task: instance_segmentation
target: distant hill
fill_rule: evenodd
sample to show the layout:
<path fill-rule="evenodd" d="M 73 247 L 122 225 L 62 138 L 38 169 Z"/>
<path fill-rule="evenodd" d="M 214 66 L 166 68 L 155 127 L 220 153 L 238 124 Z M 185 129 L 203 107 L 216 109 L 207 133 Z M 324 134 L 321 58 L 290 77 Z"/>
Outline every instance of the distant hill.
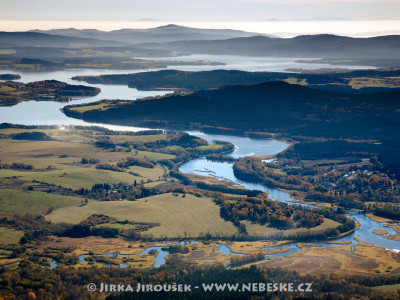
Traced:
<path fill-rule="evenodd" d="M 393 69 L 367 70 L 362 70 L 339 73 L 312 74 L 302 73 L 274 72 L 250 72 L 234 70 L 224 70 L 202 71 L 197 72 L 173 70 L 164 70 L 148 72 L 143 72 L 127 74 L 115 74 L 95 76 L 78 76 L 72 77 L 72 79 L 94 84 L 126 84 L 130 87 L 140 90 L 170 89 L 175 90 L 195 90 L 213 88 L 229 85 L 248 85 L 261 83 L 269 81 L 284 81 L 292 83 L 301 82 L 302 85 L 319 89 L 344 93 L 368 93 L 376 91 L 388 90 L 394 88 L 398 88 L 400 80 L 396 81 L 394 80 L 400 76 L 400 69 L 394 67 Z M 367 87 L 358 86 L 356 89 L 352 87 L 352 78 L 360 78 L 364 80 L 364 84 L 377 81 L 374 86 L 371 84 Z"/>
<path fill-rule="evenodd" d="M 310 58 L 356 59 L 361 60 L 366 59 L 394 61 L 400 52 L 400 35 L 392 35 L 367 38 L 356 38 L 326 34 L 297 36 L 293 38 L 279 38 L 242 31 L 226 29 L 201 29 L 172 25 L 148 29 L 124 29 L 107 32 L 91 29 L 58 29 L 46 31 L 37 30 L 28 32 L 0 32 L 0 48 L 29 47 L 54 48 L 47 52 L 53 57 L 66 57 L 61 53 L 57 53 L 57 49 L 68 48 L 90 49 L 97 48 L 92 51 L 81 53 L 75 55 L 96 56 L 102 55 L 105 57 L 116 53 L 120 56 L 152 56 L 163 55 L 170 56 L 171 52 L 219 55 L 229 55 L 275 57 Z M 8 57 L 28 57 L 27 53 L 21 54 L 19 52 L 15 55 L 9 54 Z M 34 58 L 43 58 L 37 52 Z"/>
<path fill-rule="evenodd" d="M 180 89 L 193 90 L 211 88 L 217 88 L 224 85 L 247 84 L 252 84 L 287 78 L 287 73 L 250 72 L 231 70 L 224 70 L 202 71 L 197 72 L 173 70 L 159 70 L 161 71 L 144 72 L 128 74 L 115 74 L 96 76 L 76 76 L 71 79 L 95 84 L 99 83 L 106 84 L 127 84 L 129 87 L 141 90 L 168 89 Z"/>
<path fill-rule="evenodd" d="M 237 30 L 225 29 L 200 29 L 181 26 L 171 24 L 169 25 L 146 29 L 124 29 L 107 32 L 94 29 L 86 29 L 80 30 L 72 28 L 68 29 L 57 29 L 46 31 L 35 30 L 32 32 L 36 32 L 73 37 L 86 38 L 92 38 L 102 40 L 112 40 L 134 44 L 141 43 L 154 43 L 189 40 L 217 40 L 234 38 L 239 37 L 247 37 L 257 35 L 257 33 L 254 33 Z"/>
<path fill-rule="evenodd" d="M 1 46 L 1 40 L 0 43 L 0 48 L 10 49 L 14 50 L 8 54 L 4 54 L 0 57 L 13 60 L 30 57 L 31 58 L 46 60 L 52 59 L 59 60 L 71 58 L 86 60 L 90 60 L 92 59 L 99 60 L 104 63 L 111 61 L 127 61 L 131 59 L 131 57 L 173 57 L 177 56 L 173 52 L 166 50 L 149 49 L 130 47 L 132 46 L 122 46 L 112 47 L 106 46 L 96 47 L 92 47 L 88 45 L 82 45 L 82 48 L 58 47 L 19 46 Z"/>
<path fill-rule="evenodd" d="M 111 45 L 116 46 L 123 46 L 129 43 L 123 42 L 117 42 L 109 40 L 97 40 L 93 38 L 89 38 L 71 37 L 49 34 L 34 32 L 0 32 L 0 47 L 20 46 L 41 47 L 61 47 L 72 48 L 95 47 L 107 46 Z"/>
<path fill-rule="evenodd" d="M 305 35 L 287 39 L 262 36 L 242 37 L 223 40 L 217 40 L 209 41 L 205 40 L 199 41 L 186 41 L 163 43 L 147 43 L 138 45 L 145 48 L 163 49 L 180 52 L 198 53 L 205 54 L 223 54 L 253 56 L 280 57 L 310 57 L 329 58 L 333 57 L 340 58 L 375 58 L 379 57 L 390 58 L 397 58 L 400 51 L 400 35 L 383 36 L 370 38 L 355 38 L 333 35 L 324 34 L 320 35 Z"/>
<path fill-rule="evenodd" d="M 155 99 L 130 102 L 107 101 L 107 110 L 81 110 L 75 111 L 73 106 L 64 107 L 64 111 L 68 116 L 80 118 L 89 121 L 126 125 L 178 128 L 184 129 L 195 128 L 203 130 L 221 128 L 239 133 L 248 132 L 268 132 L 312 137 L 370 139 L 398 139 L 400 134 L 393 128 L 400 128 L 400 119 L 397 112 L 400 108 L 400 91 L 362 95 L 349 95 L 337 94 L 282 82 L 268 82 L 260 84 L 247 86 L 241 85 L 227 86 L 212 90 L 204 90 L 182 96 L 176 95 Z"/>

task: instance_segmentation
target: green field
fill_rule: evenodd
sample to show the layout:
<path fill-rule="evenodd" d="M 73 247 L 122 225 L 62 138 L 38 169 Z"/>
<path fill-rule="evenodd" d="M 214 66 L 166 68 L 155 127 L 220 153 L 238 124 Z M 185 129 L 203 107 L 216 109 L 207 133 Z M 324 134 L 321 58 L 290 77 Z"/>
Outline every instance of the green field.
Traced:
<path fill-rule="evenodd" d="M 372 289 L 377 290 L 383 292 L 392 292 L 397 294 L 400 289 L 400 284 L 397 284 L 393 285 L 387 285 L 372 287 Z"/>
<path fill-rule="evenodd" d="M 139 174 L 139 176 L 132 175 L 127 172 L 118 172 L 96 169 L 94 164 L 80 164 L 83 157 L 93 158 L 102 163 L 110 163 L 114 164 L 136 154 L 140 157 L 155 161 L 174 158 L 174 155 L 146 151 L 120 152 L 112 152 L 108 150 L 100 149 L 91 144 L 91 135 L 95 136 L 94 132 L 90 130 L 73 131 L 69 132 L 64 130 L 40 130 L 58 141 L 30 141 L 22 140 L 0 139 L 0 146 L 1 162 L 10 164 L 14 162 L 29 164 L 34 166 L 35 170 L 25 171 L 6 169 L 0 169 L 0 178 L 15 176 L 20 180 L 25 181 L 25 185 L 32 185 L 33 180 L 73 189 L 90 188 L 97 183 L 105 183 L 116 184 L 120 183 L 133 184 L 135 180 L 139 182 L 157 181 L 165 174 L 163 169 L 159 164 L 152 169 L 135 166 L 130 168 L 131 172 Z M 145 136 L 126 136 L 126 140 L 135 140 L 141 142 L 161 140 L 165 135 L 147 135 Z M 1 133 L 10 134 L 33 130 L 5 129 Z M 122 136 L 114 136 L 117 142 L 122 142 Z M 68 157 L 59 157 L 66 154 Z"/>
<path fill-rule="evenodd" d="M 34 191 L 28 191 L 8 189 L 2 189 L 0 193 L 0 211 L 12 214 L 25 214 L 23 213 L 41 214 L 46 213 L 51 206 L 55 209 L 61 208 L 69 206 L 79 205 L 84 198 L 57 195 L 57 194 Z"/>
<path fill-rule="evenodd" d="M 145 156 L 151 160 L 158 161 L 164 159 L 172 159 L 176 157 L 175 155 L 161 153 L 146 151 L 138 151 L 138 156 L 143 158 Z"/>
<path fill-rule="evenodd" d="M 285 236 L 294 235 L 300 233 L 307 233 L 308 231 L 313 232 L 322 232 L 328 229 L 335 228 L 341 224 L 337 222 L 330 219 L 325 218 L 324 222 L 319 225 L 309 229 L 305 228 L 299 228 L 284 230 L 274 228 L 252 223 L 249 221 L 244 221 L 247 230 L 249 235 L 270 236 Z"/>
<path fill-rule="evenodd" d="M 59 185 L 63 187 L 75 189 L 84 188 L 91 188 L 93 184 L 100 183 L 104 183 L 117 184 L 120 182 L 129 183 L 133 183 L 135 179 L 140 180 L 142 177 L 137 177 L 126 173 L 116 172 L 105 170 L 100 170 L 93 168 L 76 168 L 73 170 L 64 171 L 66 170 L 60 170 L 45 172 L 32 172 L 32 174 L 23 176 L 21 179 L 30 181 L 35 180 L 42 181 L 50 184 Z"/>
<path fill-rule="evenodd" d="M 237 233 L 236 227 L 230 222 L 224 221 L 220 216 L 219 211 L 219 207 L 208 198 L 200 198 L 189 194 L 184 197 L 180 193 L 177 197 L 169 193 L 140 199 L 136 201 L 93 202 L 83 207 L 71 207 L 65 208 L 55 211 L 45 217 L 50 221 L 55 223 L 60 222 L 78 223 L 93 214 L 104 214 L 122 221 L 127 220 L 134 222 L 144 222 L 159 223 L 162 225 L 152 228 L 144 233 L 160 236 L 177 237 L 177 235 L 184 236 L 186 231 L 186 234 L 195 237 L 207 233 L 232 234 Z"/>
<path fill-rule="evenodd" d="M 7 244 L 18 243 L 21 238 L 24 234 L 22 231 L 19 231 L 3 227 L 0 227 L 0 244 Z"/>
<path fill-rule="evenodd" d="M 358 89 L 366 87 L 383 87 L 394 88 L 398 88 L 400 83 L 400 78 L 398 77 L 382 77 L 378 78 L 372 77 L 358 77 L 356 78 L 352 78 L 348 79 L 349 81 L 349 85 L 354 89 Z"/>

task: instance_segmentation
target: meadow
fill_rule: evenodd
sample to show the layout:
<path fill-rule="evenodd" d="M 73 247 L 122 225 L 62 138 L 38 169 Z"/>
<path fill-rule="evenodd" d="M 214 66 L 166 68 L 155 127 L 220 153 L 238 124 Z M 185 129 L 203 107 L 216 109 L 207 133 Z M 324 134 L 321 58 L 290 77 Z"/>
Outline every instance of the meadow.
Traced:
<path fill-rule="evenodd" d="M 219 214 L 219 208 L 210 198 L 197 197 L 189 194 L 185 195 L 168 193 L 144 198 L 133 201 L 94 202 L 81 207 L 71 207 L 57 210 L 46 216 L 46 219 L 54 223 L 65 222 L 76 224 L 93 214 L 104 214 L 122 221 L 160 223 L 160 226 L 154 227 L 143 233 L 157 237 L 167 237 L 171 238 L 188 236 L 195 237 L 209 233 L 213 234 L 230 235 L 237 233 L 237 229 L 233 224 L 222 219 Z"/>
<path fill-rule="evenodd" d="M 20 239 L 23 235 L 24 233 L 21 231 L 11 229 L 3 227 L 0 227 L 0 244 L 11 244 L 18 243 Z"/>
<path fill-rule="evenodd" d="M 254 223 L 248 221 L 244 221 L 247 231 L 250 235 L 261 236 L 290 236 L 302 233 L 313 232 L 323 232 L 327 230 L 335 228 L 340 225 L 339 223 L 330 219 L 325 218 L 324 222 L 317 226 L 310 228 L 311 229 L 305 228 L 295 228 L 291 229 L 283 230 Z"/>
<path fill-rule="evenodd" d="M 48 212 L 49 208 L 57 209 L 69 206 L 73 206 L 81 204 L 83 198 L 79 197 L 65 196 L 36 191 L 24 191 L 13 189 L 2 189 L 0 195 L 0 211 L 10 214 L 23 214 L 28 213 L 40 215 Z"/>
<path fill-rule="evenodd" d="M 304 247 L 300 252 L 283 257 L 277 258 L 261 264 L 258 266 L 281 267 L 297 271 L 302 274 L 330 274 L 332 273 L 345 275 L 390 274 L 396 274 L 400 267 L 400 254 L 388 250 L 384 248 L 378 248 L 371 244 L 365 243 L 361 243 L 354 246 L 354 251 L 350 245 L 344 245 L 328 247 L 327 248 L 319 247 L 312 248 L 307 252 L 308 247 Z"/>
<path fill-rule="evenodd" d="M 79 224 L 95 214 L 115 218 L 110 221 L 90 226 L 95 229 L 106 227 L 120 230 L 116 238 L 104 238 L 91 236 L 84 238 L 71 238 L 63 236 L 47 236 L 46 240 L 29 243 L 29 252 L 38 250 L 48 260 L 50 248 L 54 256 L 59 251 L 70 249 L 74 255 L 112 253 L 117 250 L 121 253 L 137 254 L 145 247 L 157 244 L 126 239 L 126 230 L 137 231 L 148 241 L 160 238 L 171 239 L 213 237 L 212 241 L 203 241 L 189 246 L 189 252 L 176 255 L 167 255 L 167 260 L 192 264 L 212 264 L 217 262 L 227 265 L 230 255 L 219 252 L 217 242 L 224 243 L 234 252 L 252 254 L 262 251 L 264 247 L 279 246 L 274 252 L 278 253 L 287 250 L 284 244 L 289 241 L 260 240 L 241 242 L 216 241 L 214 237 L 231 237 L 239 234 L 239 228 L 232 223 L 221 218 L 219 204 L 215 203 L 212 196 L 193 191 L 191 186 L 185 186 L 169 174 L 174 161 L 184 161 L 193 153 L 200 155 L 208 151 L 221 151 L 222 145 L 190 145 L 173 135 L 154 131 L 139 135 L 111 132 L 90 128 L 2 128 L 0 132 L 0 189 L 0 211 L 4 216 L 17 214 L 24 215 L 44 216 L 52 225 L 59 223 Z M 311 272 L 307 264 L 312 264 L 319 272 L 328 272 L 338 267 L 343 274 L 354 273 L 386 273 L 399 267 L 396 263 L 397 257 L 383 249 L 375 248 L 360 242 L 353 255 L 346 244 L 325 249 L 316 248 L 269 261 L 269 265 L 282 267 L 286 264 L 303 273 Z M 310 228 L 295 228 L 283 230 L 241 220 L 246 226 L 248 236 L 276 236 L 280 238 L 300 233 L 325 231 L 339 226 L 338 222 L 325 218 L 323 224 Z M 123 263 L 133 268 L 149 268 L 154 262 L 154 255 L 146 255 L 129 259 L 115 258 L 113 264 Z M 12 229 L 0 226 L 0 244 L 17 244 L 25 232 Z M 153 191 L 151 195 L 137 194 L 130 198 L 112 197 L 123 184 L 141 193 Z M 49 140 L 14 139 L 17 134 L 42 132 Z M 215 179 L 191 175 L 192 182 L 203 181 L 213 184 L 222 184 Z M 118 170 L 118 165 L 127 162 L 128 157 L 139 158 L 143 165 L 126 165 Z M 97 262 L 85 263 L 79 262 L 73 267 L 102 266 Z M 237 195 L 223 194 L 229 203 L 240 199 Z M 361 266 L 364 257 L 368 257 L 374 262 Z M 102 188 L 97 192 L 94 186 L 109 184 L 109 189 Z M 6 255 L 0 262 L 6 265 L 12 261 Z M 166 188 L 182 189 L 178 192 L 164 192 Z M 110 169 L 98 169 L 99 164 L 106 164 Z M 276 173 L 282 175 L 285 171 L 276 168 Z M 252 263 L 260 267 L 262 262 Z M 78 192 L 86 189 L 86 194 Z M 162 164 L 169 159 L 169 164 Z"/>

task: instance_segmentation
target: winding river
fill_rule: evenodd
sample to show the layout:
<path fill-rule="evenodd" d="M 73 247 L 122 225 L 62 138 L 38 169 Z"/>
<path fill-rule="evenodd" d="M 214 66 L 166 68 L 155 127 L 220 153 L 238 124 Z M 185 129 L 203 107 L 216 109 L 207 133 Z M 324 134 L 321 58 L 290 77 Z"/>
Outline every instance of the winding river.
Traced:
<path fill-rule="evenodd" d="M 236 178 L 233 172 L 232 163 L 222 162 L 224 163 L 207 161 L 205 157 L 201 157 L 190 161 L 181 165 L 180 169 L 182 172 L 212 177 L 223 180 L 229 180 L 241 185 L 249 189 L 255 189 L 263 191 L 268 191 L 271 199 L 290 204 L 294 204 L 307 205 L 298 203 L 296 200 L 291 198 L 289 194 L 277 189 L 270 188 L 264 185 L 244 182 Z M 400 242 L 388 239 L 382 236 L 372 233 L 372 229 L 385 229 L 388 233 L 384 236 L 397 234 L 393 229 L 386 227 L 387 223 L 382 223 L 376 222 L 359 212 L 352 210 L 348 214 L 360 224 L 360 228 L 348 235 L 330 242 L 331 243 L 321 242 L 314 243 L 320 247 L 329 247 L 335 245 L 334 242 L 341 243 L 346 241 L 354 245 L 358 243 L 354 238 L 357 237 L 364 241 L 380 246 L 392 251 L 400 252 Z M 211 142 L 216 139 L 228 141 L 239 147 L 229 155 L 236 157 L 254 155 L 268 155 L 275 154 L 285 149 L 288 145 L 287 143 L 273 140 L 260 140 L 250 139 L 246 137 L 237 137 L 214 135 L 199 133 L 199 136 Z M 295 243 L 285 245 L 291 249 L 287 252 L 266 256 L 270 258 L 285 255 L 299 251 L 299 249 Z M 248 142 L 255 144 L 255 147 L 241 147 L 241 145 L 247 145 Z"/>
<path fill-rule="evenodd" d="M 118 126 L 104 124 L 90 123 L 66 117 L 60 110 L 66 103 L 50 102 L 27 101 L 11 107 L 0 107 L 0 123 L 5 122 L 28 125 L 85 125 L 89 126 L 93 125 L 102 126 L 113 130 L 136 131 L 147 129 L 145 128 Z M 250 189 L 268 191 L 271 199 L 291 204 L 295 201 L 286 193 L 277 189 L 272 189 L 260 184 L 244 182 L 236 178 L 233 173 L 232 164 L 207 161 L 203 156 L 183 164 L 180 168 L 181 172 L 208 176 L 223 180 L 229 180 Z M 227 141 L 235 145 L 236 149 L 230 154 L 234 157 L 239 157 L 251 155 L 273 155 L 288 147 L 288 143 L 280 141 L 253 139 L 235 136 L 207 134 L 200 132 L 188 132 L 210 142 L 217 140 Z M 358 237 L 364 241 L 398 252 L 400 248 L 400 242 L 387 239 L 371 232 L 375 229 L 384 229 L 391 235 L 397 234 L 394 230 L 384 226 L 388 224 L 375 222 L 359 212 L 351 211 L 350 216 L 359 222 L 360 227 L 351 234 L 336 240 L 337 244 L 348 240 L 353 246 L 358 242 L 353 238 Z M 121 85 L 87 84 L 93 86 L 100 87 L 102 91 L 99 95 L 93 97 L 74 99 L 71 103 L 75 104 L 86 103 L 102 99 L 113 99 L 134 100 L 143 97 L 167 94 L 169 91 L 140 91 Z M 18 81 L 27 82 L 49 79 L 54 79 L 73 84 L 77 83 L 69 78 L 78 75 L 96 75 L 114 73 L 131 73 L 145 70 L 125 70 L 121 71 L 113 70 L 88 70 L 69 70 L 49 72 L 19 72 L 4 70 L 0 73 L 10 73 L 19 74 L 23 77 Z M 154 267 L 158 267 L 164 264 L 167 252 L 158 247 L 151 247 L 136 255 L 146 254 L 153 249 L 158 251 Z M 284 246 L 290 249 L 283 253 L 267 255 L 265 259 L 281 256 L 300 251 L 296 243 L 291 243 Z M 236 64 L 235 69 L 247 70 L 248 65 L 255 62 L 243 59 L 243 65 Z M 262 70 L 273 70 L 280 63 L 276 59 L 272 60 L 274 67 L 268 68 L 268 60 L 266 58 Z M 226 245 L 220 244 L 219 252 L 235 255 L 244 255 L 239 253 L 232 253 Z M 317 242 L 317 247 L 330 247 L 336 244 L 322 242 Z M 286 67 L 298 67 L 292 60 L 291 64 L 287 61 L 283 62 Z M 227 58 L 219 58 L 214 56 L 214 61 L 223 61 Z M 56 267 L 57 263 L 53 261 L 50 266 Z M 210 70 L 210 65 L 205 67 Z M 79 258 L 84 261 L 84 256 Z M 265 249 L 273 249 L 273 246 Z M 122 268 L 127 266 L 121 264 Z M 224 67 L 229 68 L 229 64 Z M 105 254 L 110 256 L 113 254 Z"/>

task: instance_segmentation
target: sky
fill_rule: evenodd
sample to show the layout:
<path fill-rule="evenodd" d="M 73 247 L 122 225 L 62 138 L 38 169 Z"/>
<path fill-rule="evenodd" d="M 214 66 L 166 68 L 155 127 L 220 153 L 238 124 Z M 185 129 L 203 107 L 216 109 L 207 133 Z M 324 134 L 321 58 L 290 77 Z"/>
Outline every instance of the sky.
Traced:
<path fill-rule="evenodd" d="M 360 32 L 381 31 L 400 31 L 400 0 L 244 0 L 99 0 L 0 0 L 0 30 L 15 31 L 39 28 L 40 29 L 76 27 L 81 26 L 109 30 L 130 26 L 143 27 L 154 23 L 165 24 L 172 23 L 191 24 L 218 24 L 222 27 L 229 26 L 224 24 L 237 24 L 252 23 L 277 24 L 292 23 L 291 27 L 280 27 L 285 31 L 296 30 L 295 24 L 310 22 L 308 31 L 312 30 L 312 24 L 316 24 L 315 30 L 333 27 L 333 23 L 348 24 L 347 32 L 356 29 Z M 368 26 L 357 25 L 357 29 L 350 27 L 356 21 L 360 24 L 370 22 Z M 267 30 L 260 27 L 259 31 Z"/>

